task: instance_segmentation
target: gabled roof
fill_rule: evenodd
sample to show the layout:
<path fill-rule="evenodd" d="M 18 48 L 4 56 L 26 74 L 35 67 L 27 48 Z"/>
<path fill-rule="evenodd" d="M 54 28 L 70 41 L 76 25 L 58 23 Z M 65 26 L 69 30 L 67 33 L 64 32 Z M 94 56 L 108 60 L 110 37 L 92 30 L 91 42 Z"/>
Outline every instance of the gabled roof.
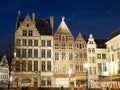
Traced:
<path fill-rule="evenodd" d="M 41 36 L 42 35 L 52 35 L 52 29 L 50 23 L 50 19 L 43 19 L 35 18 L 35 25 Z M 17 24 L 16 28 L 17 30 L 20 25 L 20 23 L 24 21 L 24 18 L 19 17 L 17 23 Z"/>
<path fill-rule="evenodd" d="M 117 30 L 111 33 L 109 39 L 111 39 L 120 34 L 120 28 L 117 29 Z"/>
<path fill-rule="evenodd" d="M 68 34 L 72 36 L 73 37 L 71 32 L 67 25 L 66 24 L 64 20 L 65 18 L 63 15 L 62 20 L 59 26 L 58 27 L 56 32 L 55 33 L 55 34 L 59 34 L 58 33 L 62 35 L 62 34 L 66 34 L 67 35 Z"/>
<path fill-rule="evenodd" d="M 104 43 L 108 40 L 106 39 L 95 39 L 95 41 L 98 49 L 99 48 L 106 48 L 106 44 Z"/>

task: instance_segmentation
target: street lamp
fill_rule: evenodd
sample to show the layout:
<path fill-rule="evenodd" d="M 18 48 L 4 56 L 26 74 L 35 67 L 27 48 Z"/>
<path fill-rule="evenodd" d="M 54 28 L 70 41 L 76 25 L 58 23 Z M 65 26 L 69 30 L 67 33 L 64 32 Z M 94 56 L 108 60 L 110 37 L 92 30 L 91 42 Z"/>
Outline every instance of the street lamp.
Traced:
<path fill-rule="evenodd" d="M 86 72 L 86 90 L 88 90 L 88 63 L 85 63 L 84 65 Z"/>
<path fill-rule="evenodd" d="M 69 89 L 70 87 L 70 79 L 72 71 L 72 69 L 70 67 L 68 72 L 69 74 Z"/>

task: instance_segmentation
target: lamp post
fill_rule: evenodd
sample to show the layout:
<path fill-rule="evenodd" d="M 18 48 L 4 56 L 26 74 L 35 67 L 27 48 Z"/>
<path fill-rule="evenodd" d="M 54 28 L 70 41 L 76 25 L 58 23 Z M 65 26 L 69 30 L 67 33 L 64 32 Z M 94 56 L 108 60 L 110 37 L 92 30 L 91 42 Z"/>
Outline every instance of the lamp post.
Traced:
<path fill-rule="evenodd" d="M 88 63 L 84 64 L 84 65 L 86 72 L 86 90 L 88 90 Z"/>

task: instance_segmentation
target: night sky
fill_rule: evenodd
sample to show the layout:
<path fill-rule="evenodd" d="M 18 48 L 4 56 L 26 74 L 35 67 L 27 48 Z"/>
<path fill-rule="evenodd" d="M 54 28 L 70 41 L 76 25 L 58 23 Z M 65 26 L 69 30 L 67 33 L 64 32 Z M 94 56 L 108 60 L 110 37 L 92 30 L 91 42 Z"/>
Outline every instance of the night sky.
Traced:
<path fill-rule="evenodd" d="M 49 18 L 50 16 L 54 16 L 54 31 L 56 31 L 56 30 L 59 25 L 61 21 L 61 17 L 64 16 L 65 16 L 65 21 L 72 33 L 75 39 L 79 32 L 80 32 L 84 35 L 89 36 L 89 34 L 93 34 L 94 37 L 97 38 L 107 39 L 112 32 L 119 28 L 120 28 L 120 0 L 0 0 L 0 40 L 2 41 L 6 36 L 11 35 L 9 36 L 14 36 L 14 35 L 16 24 L 18 10 L 20 10 L 21 14 L 21 17 L 25 17 L 28 13 L 31 17 L 33 12 L 35 13 L 35 17 L 40 18 Z"/>

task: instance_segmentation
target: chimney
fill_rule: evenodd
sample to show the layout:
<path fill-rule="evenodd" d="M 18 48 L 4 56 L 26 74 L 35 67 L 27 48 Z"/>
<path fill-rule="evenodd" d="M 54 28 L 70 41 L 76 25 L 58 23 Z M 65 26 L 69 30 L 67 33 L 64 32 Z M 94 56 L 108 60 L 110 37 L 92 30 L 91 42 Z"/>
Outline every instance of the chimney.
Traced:
<path fill-rule="evenodd" d="M 32 21 L 35 22 L 35 13 L 32 13 Z"/>
<path fill-rule="evenodd" d="M 53 31 L 54 23 L 54 17 L 52 16 L 50 16 L 50 25 Z"/>

